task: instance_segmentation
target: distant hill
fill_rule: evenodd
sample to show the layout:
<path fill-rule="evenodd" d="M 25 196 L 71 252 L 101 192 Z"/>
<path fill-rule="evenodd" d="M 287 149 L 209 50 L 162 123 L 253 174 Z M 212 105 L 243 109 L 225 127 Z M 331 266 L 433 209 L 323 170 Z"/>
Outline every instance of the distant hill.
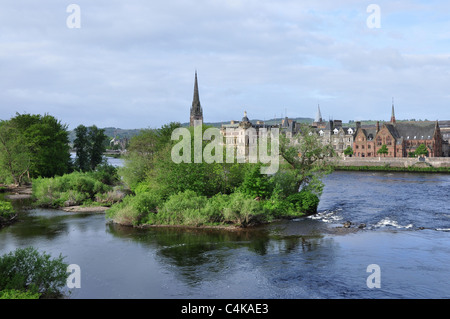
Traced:
<path fill-rule="evenodd" d="M 119 139 L 127 138 L 129 139 L 134 136 L 140 133 L 141 129 L 124 129 L 111 127 L 107 127 L 102 129 L 104 129 L 107 136 L 112 138 L 116 137 Z M 250 122 L 255 123 L 258 121 L 264 122 L 268 125 L 280 124 L 283 118 L 276 118 L 270 119 L 265 121 L 256 119 Z M 305 118 L 300 117 L 296 118 L 288 118 L 301 123 L 311 124 L 314 120 L 311 118 Z M 225 121 L 221 122 L 206 122 L 203 124 L 215 127 L 220 128 L 222 124 L 229 124 L 231 121 Z M 76 136 L 74 131 L 69 131 L 69 140 L 72 144 Z M 185 123 L 180 124 L 184 127 L 190 126 L 188 122 Z M 236 119 L 237 121 L 241 119 Z"/>
<path fill-rule="evenodd" d="M 258 120 L 259 121 L 263 122 L 268 125 L 281 124 L 281 121 L 285 118 L 273 118 L 275 119 L 264 120 L 266 121 L 258 119 L 250 120 L 250 122 L 255 124 Z M 297 118 L 289 118 L 290 120 L 294 120 L 300 123 L 303 123 L 310 124 L 315 120 L 311 118 L 303 118 L 299 117 Z M 222 122 L 206 122 L 203 124 L 207 125 L 220 128 L 223 124 L 228 124 L 231 122 L 229 121 L 224 121 Z M 182 126 L 185 127 L 189 126 L 189 125 L 188 121 L 187 123 L 182 123 Z M 235 121 L 239 121 L 241 119 L 235 119 Z"/>

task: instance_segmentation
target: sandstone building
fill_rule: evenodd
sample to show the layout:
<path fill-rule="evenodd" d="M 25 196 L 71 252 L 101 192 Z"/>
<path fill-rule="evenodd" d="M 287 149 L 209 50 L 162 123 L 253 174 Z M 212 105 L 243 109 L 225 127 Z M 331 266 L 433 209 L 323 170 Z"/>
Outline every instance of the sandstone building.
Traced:
<path fill-rule="evenodd" d="M 381 155 L 376 152 L 385 144 L 389 153 L 381 156 L 390 157 L 409 157 L 416 150 L 419 145 L 424 144 L 427 148 L 429 157 L 438 157 L 443 156 L 442 143 L 442 137 L 438 122 L 424 121 L 416 122 L 412 121 L 408 122 L 396 122 L 394 110 L 394 105 L 392 109 L 391 121 L 380 126 L 379 122 L 373 127 L 367 128 L 357 127 L 353 145 L 354 156 L 359 157 L 377 157 Z"/>

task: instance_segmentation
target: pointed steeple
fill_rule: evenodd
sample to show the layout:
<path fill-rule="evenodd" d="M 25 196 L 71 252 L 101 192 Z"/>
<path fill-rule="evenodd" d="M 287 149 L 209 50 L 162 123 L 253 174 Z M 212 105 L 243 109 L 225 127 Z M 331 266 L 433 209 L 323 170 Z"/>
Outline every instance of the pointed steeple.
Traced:
<path fill-rule="evenodd" d="M 195 71 L 195 76 L 194 89 L 192 105 L 190 111 L 190 126 L 194 126 L 194 121 L 199 120 L 203 121 L 203 113 L 202 108 L 200 102 L 198 86 L 197 71 Z"/>
<path fill-rule="evenodd" d="M 395 118 L 394 103 L 394 98 L 392 98 L 392 109 L 391 116 L 391 120 L 390 120 L 392 124 L 395 124 L 396 122 Z"/>
<path fill-rule="evenodd" d="M 316 123 L 319 123 L 323 121 L 320 109 L 320 105 L 318 103 L 318 108 L 315 120 Z"/>

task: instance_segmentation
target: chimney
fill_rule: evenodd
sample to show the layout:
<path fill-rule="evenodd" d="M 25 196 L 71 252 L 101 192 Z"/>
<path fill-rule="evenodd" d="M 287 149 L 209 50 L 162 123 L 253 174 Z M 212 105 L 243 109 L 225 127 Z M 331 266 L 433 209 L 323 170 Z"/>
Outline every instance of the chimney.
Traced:
<path fill-rule="evenodd" d="M 377 121 L 376 124 L 376 132 L 378 132 L 380 128 L 379 125 L 379 121 Z"/>
<path fill-rule="evenodd" d="M 356 123 L 356 129 L 362 128 L 361 127 L 361 123 L 362 122 L 358 121 Z"/>

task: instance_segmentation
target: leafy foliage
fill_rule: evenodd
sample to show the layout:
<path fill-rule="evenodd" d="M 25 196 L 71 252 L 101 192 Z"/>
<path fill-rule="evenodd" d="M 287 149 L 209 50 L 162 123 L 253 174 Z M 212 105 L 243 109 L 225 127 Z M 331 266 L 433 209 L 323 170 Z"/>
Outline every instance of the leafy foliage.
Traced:
<path fill-rule="evenodd" d="M 9 290 L 20 291 L 25 293 L 29 290 L 30 294 L 24 294 L 35 297 L 37 293 L 45 297 L 55 297 L 61 295 L 61 290 L 65 285 L 69 275 L 66 271 L 68 265 L 63 262 L 65 257 L 60 256 L 51 260 L 51 255 L 44 253 L 40 253 L 32 247 L 28 247 L 23 249 L 19 248 L 14 251 L 0 257 L 0 291 Z M 9 291 L 8 296 L 16 293 Z M 3 291 L 2 295 L 6 294 Z"/>
<path fill-rule="evenodd" d="M 377 153 L 380 154 L 385 155 L 389 153 L 387 146 L 384 144 L 383 144 L 380 149 L 377 150 Z"/>
<path fill-rule="evenodd" d="M 39 299 L 41 295 L 42 294 L 36 293 L 34 293 L 30 291 L 22 291 L 13 289 L 10 289 L 6 290 L 0 291 L 0 299 Z"/>
<path fill-rule="evenodd" d="M 87 172 L 85 171 L 95 170 L 98 165 L 102 163 L 103 159 L 103 154 L 105 150 L 105 142 L 107 139 L 103 129 L 99 129 L 94 125 L 90 127 L 87 127 L 83 125 L 79 125 L 75 130 L 76 137 L 74 141 L 74 147 L 76 151 L 75 168 L 81 171 Z"/>
<path fill-rule="evenodd" d="M 424 156 L 428 155 L 428 150 L 425 144 L 420 144 L 416 149 L 414 153 L 417 156 L 426 155 Z"/>
<path fill-rule="evenodd" d="M 12 204 L 11 203 L 6 201 L 0 200 L 0 221 L 1 223 L 2 219 L 8 219 L 12 217 L 15 213 L 15 211 Z"/>
<path fill-rule="evenodd" d="M 353 150 L 351 146 L 348 146 L 344 151 L 344 155 L 349 156 L 353 155 Z"/>
<path fill-rule="evenodd" d="M 302 128 L 302 132 L 294 141 L 282 138 L 280 145 L 280 155 L 284 160 L 282 169 L 270 176 L 261 174 L 261 164 L 216 162 L 208 163 L 204 161 L 197 164 L 194 160 L 195 147 L 193 129 L 190 128 L 191 144 L 191 162 L 175 163 L 172 159 L 172 149 L 175 144 L 169 137 L 176 124 L 157 130 L 145 130 L 138 136 L 132 139 L 124 168 L 118 172 L 136 195 L 126 197 L 123 202 L 114 205 L 106 214 L 116 222 L 131 225 L 188 225 L 192 226 L 225 224 L 233 224 L 245 227 L 254 223 L 273 220 L 274 218 L 295 217 L 316 212 L 323 186 L 320 178 L 330 171 L 332 167 L 328 160 L 333 154 L 332 148 L 323 145 L 317 136 L 306 126 Z M 202 151 L 208 142 L 203 141 Z M 202 132 L 209 128 L 203 125 Z"/>
<path fill-rule="evenodd" d="M 73 205 L 79 205 L 90 201 L 94 201 L 99 194 L 107 193 L 112 190 L 111 186 L 103 183 L 94 177 L 94 173 L 89 173 L 73 172 L 73 173 L 51 178 L 38 178 L 33 180 L 32 187 L 32 192 L 33 196 L 36 200 L 36 205 L 43 207 L 55 207 L 55 208 L 64 206 L 67 201 L 72 202 Z"/>

